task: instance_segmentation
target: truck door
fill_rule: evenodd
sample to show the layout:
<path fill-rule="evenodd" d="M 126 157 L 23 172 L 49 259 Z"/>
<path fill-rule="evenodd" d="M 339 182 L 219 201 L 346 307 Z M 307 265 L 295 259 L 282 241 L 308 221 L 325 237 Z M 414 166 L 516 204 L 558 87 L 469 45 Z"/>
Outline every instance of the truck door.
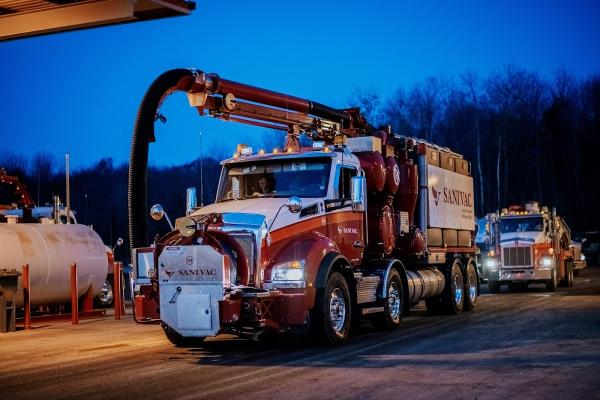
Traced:
<path fill-rule="evenodd" d="M 338 246 L 342 254 L 352 262 L 358 262 L 362 257 L 362 246 L 364 242 L 363 219 L 365 215 L 361 212 L 357 212 L 353 211 L 351 201 L 351 178 L 358 174 L 357 167 L 348 165 L 337 165 L 334 186 L 335 194 L 334 199 L 325 201 L 328 237 L 332 238 Z"/>

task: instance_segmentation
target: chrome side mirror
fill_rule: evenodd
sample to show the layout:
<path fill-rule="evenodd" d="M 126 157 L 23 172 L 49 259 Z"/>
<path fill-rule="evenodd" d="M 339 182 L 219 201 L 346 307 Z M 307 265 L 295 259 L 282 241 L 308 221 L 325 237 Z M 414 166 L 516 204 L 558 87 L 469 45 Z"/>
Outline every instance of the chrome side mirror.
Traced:
<path fill-rule="evenodd" d="M 293 196 L 288 199 L 286 205 L 288 209 L 291 213 L 299 213 L 302 208 L 302 202 L 300 198 L 296 196 Z"/>
<path fill-rule="evenodd" d="M 172 231 L 174 228 L 168 215 L 160 204 L 156 204 L 152 206 L 150 210 L 150 214 L 151 218 L 157 221 L 161 220 L 164 216 L 166 219 Z"/>
<path fill-rule="evenodd" d="M 351 197 L 352 207 L 354 211 L 365 211 L 366 207 L 365 195 L 366 187 L 366 178 L 363 176 L 353 176 L 351 179 Z"/>
<path fill-rule="evenodd" d="M 161 220 L 164 216 L 165 213 L 163 207 L 159 204 L 155 204 L 151 207 L 150 212 L 150 217 L 156 221 L 157 221 Z"/>
<path fill-rule="evenodd" d="M 195 187 L 191 187 L 186 189 L 186 215 L 190 215 L 194 210 L 197 206 L 197 192 Z"/>

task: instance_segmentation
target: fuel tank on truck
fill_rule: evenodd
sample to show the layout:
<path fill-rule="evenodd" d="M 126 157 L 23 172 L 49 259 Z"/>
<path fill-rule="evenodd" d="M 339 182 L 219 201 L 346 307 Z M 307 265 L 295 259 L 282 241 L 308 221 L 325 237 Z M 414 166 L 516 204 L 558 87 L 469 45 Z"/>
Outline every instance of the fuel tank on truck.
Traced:
<path fill-rule="evenodd" d="M 369 214 L 368 228 L 369 230 L 369 242 L 371 247 L 375 249 L 381 249 L 385 255 L 390 255 L 394 248 L 395 239 L 393 215 L 392 208 L 387 205 L 385 205 L 378 210 L 372 210 Z"/>
<path fill-rule="evenodd" d="M 75 224 L 35 224 L 21 223 L 19 224 L 0 224 L 0 268 L 15 269 L 22 273 L 22 264 L 29 264 L 30 278 L 30 296 L 32 306 L 46 305 L 63 303 L 70 301 L 70 265 L 76 262 L 78 275 L 78 295 L 83 296 L 91 287 L 94 298 L 99 292 L 106 279 L 108 262 L 106 248 L 98 234 L 87 226 Z M 17 307 L 23 306 L 22 281 L 20 277 L 17 295 Z"/>
<path fill-rule="evenodd" d="M 406 160 L 406 157 L 400 156 L 398 165 L 400 178 L 400 183 L 394 199 L 393 206 L 395 211 L 404 211 L 408 212 L 409 222 L 410 226 L 414 225 L 414 215 L 418 197 L 419 186 L 418 185 L 418 171 L 417 166 L 413 164 L 410 160 Z"/>
<path fill-rule="evenodd" d="M 362 152 L 357 154 L 362 169 L 364 170 L 367 183 L 367 189 L 368 193 L 379 193 L 384 189 L 386 182 L 386 164 L 383 157 L 379 151 L 375 151 L 371 152 Z"/>

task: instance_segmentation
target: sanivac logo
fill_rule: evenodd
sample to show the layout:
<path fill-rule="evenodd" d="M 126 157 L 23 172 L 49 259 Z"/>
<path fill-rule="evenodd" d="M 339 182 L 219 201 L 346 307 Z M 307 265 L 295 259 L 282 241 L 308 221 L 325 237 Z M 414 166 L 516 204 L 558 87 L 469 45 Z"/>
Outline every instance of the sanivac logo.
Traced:
<path fill-rule="evenodd" d="M 170 268 L 166 268 L 165 271 L 166 275 L 170 278 L 173 276 L 176 271 Z"/>
<path fill-rule="evenodd" d="M 339 234 L 358 234 L 358 230 L 357 228 L 347 227 L 338 226 L 337 229 Z"/>
<path fill-rule="evenodd" d="M 434 200 L 435 205 L 438 206 L 439 199 L 440 195 L 441 192 L 437 190 L 436 189 L 433 185 L 432 188 L 432 193 Z"/>
<path fill-rule="evenodd" d="M 443 192 L 444 202 L 447 204 L 458 205 L 466 207 L 473 207 L 473 198 L 472 194 L 458 189 L 451 189 L 445 187 Z"/>
<path fill-rule="evenodd" d="M 442 196 L 443 198 L 443 203 L 447 204 L 464 206 L 465 207 L 473 207 L 473 197 L 471 193 L 465 192 L 457 189 L 453 189 L 444 187 L 442 192 L 438 190 L 432 186 L 432 193 L 435 205 L 438 206 L 439 201 Z"/>

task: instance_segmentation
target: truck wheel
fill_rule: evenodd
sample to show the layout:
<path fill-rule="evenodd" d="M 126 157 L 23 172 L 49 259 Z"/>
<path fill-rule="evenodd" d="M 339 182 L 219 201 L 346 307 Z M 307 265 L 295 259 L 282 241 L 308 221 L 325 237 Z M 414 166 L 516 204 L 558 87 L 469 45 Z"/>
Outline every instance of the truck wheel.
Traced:
<path fill-rule="evenodd" d="M 107 278 L 100 291 L 94 300 L 95 306 L 101 308 L 112 307 L 114 300 L 114 296 L 112 282 L 112 276 Z"/>
<path fill-rule="evenodd" d="M 478 280 L 476 271 L 475 267 L 472 262 L 468 262 L 466 273 L 466 278 L 464 283 L 465 289 L 464 309 L 469 311 L 474 310 L 477 302 L 478 296 L 478 286 L 477 282 Z"/>
<path fill-rule="evenodd" d="M 446 312 L 452 314 L 458 314 L 462 312 L 465 300 L 465 288 L 463 274 L 462 274 L 460 261 L 455 260 L 450 268 L 445 272 L 446 284 L 441 296 L 442 304 Z"/>
<path fill-rule="evenodd" d="M 556 291 L 558 285 L 558 281 L 557 277 L 556 268 L 553 268 L 551 272 L 551 277 L 550 279 L 546 281 L 546 290 L 550 292 L 552 292 Z"/>
<path fill-rule="evenodd" d="M 340 272 L 333 272 L 329 277 L 322 295 L 317 300 L 315 307 L 311 316 L 313 323 L 312 335 L 318 341 L 327 345 L 338 345 L 344 342 L 349 335 L 351 320 L 351 305 L 349 289 L 346 280 Z"/>
<path fill-rule="evenodd" d="M 164 323 L 161 322 L 161 326 L 168 340 L 177 347 L 196 347 L 200 346 L 205 339 L 205 337 L 184 337 Z"/>
<path fill-rule="evenodd" d="M 494 294 L 496 294 L 500 292 L 500 282 L 496 281 L 488 280 L 488 289 L 489 293 Z"/>
<path fill-rule="evenodd" d="M 398 328 L 402 320 L 403 302 L 403 290 L 400 276 L 396 269 L 391 269 L 387 279 L 387 290 L 386 297 L 383 301 L 384 309 L 383 313 L 376 314 L 371 319 L 372 324 L 378 329 L 385 330 L 392 330 Z"/>

